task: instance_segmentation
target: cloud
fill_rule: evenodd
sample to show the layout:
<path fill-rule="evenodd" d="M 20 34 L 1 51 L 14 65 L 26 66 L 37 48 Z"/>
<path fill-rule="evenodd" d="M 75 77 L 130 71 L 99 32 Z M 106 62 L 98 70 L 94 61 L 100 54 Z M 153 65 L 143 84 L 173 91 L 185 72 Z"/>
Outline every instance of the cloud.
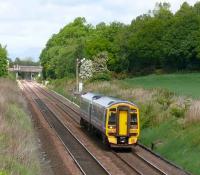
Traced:
<path fill-rule="evenodd" d="M 45 45 L 49 38 L 53 33 L 57 33 L 63 26 L 70 22 L 75 18 L 79 16 L 85 17 L 89 23 L 96 24 L 103 21 L 108 23 L 114 21 L 118 21 L 126 23 L 129 23 L 137 16 L 148 12 L 148 10 L 153 9 L 157 0 L 134 0 L 86 0 L 28 0 L 0 0 L 0 43 L 7 45 L 9 56 L 13 58 L 18 57 L 28 57 L 30 56 L 36 58 L 37 60 L 42 49 Z M 170 2 L 172 11 L 175 12 L 185 0 L 167 0 Z M 197 0 L 188 0 L 189 4 L 194 4 Z M 163 0 L 159 1 L 164 2 Z"/>

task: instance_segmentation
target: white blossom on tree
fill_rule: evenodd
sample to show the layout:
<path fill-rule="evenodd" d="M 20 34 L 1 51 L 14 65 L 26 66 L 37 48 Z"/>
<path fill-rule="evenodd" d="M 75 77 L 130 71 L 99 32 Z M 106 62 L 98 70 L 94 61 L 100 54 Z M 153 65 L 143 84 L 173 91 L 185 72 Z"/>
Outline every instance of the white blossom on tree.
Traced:
<path fill-rule="evenodd" d="M 108 68 L 107 67 L 107 63 L 108 57 L 107 52 L 100 52 L 100 53 L 95 56 L 94 55 L 93 61 L 91 60 L 87 60 L 83 61 L 81 65 L 80 66 L 80 71 L 79 76 L 82 80 L 86 80 L 91 78 L 92 77 L 94 76 L 92 75 L 97 75 L 102 73 L 109 72 Z"/>
<path fill-rule="evenodd" d="M 107 52 L 102 52 L 98 54 L 94 57 L 93 66 L 93 73 L 97 74 L 96 73 L 108 72 L 107 63 L 108 57 Z"/>
<path fill-rule="evenodd" d="M 80 72 L 79 75 L 82 80 L 86 80 L 92 77 L 93 75 L 93 64 L 92 60 L 86 60 L 81 64 L 80 68 Z"/>

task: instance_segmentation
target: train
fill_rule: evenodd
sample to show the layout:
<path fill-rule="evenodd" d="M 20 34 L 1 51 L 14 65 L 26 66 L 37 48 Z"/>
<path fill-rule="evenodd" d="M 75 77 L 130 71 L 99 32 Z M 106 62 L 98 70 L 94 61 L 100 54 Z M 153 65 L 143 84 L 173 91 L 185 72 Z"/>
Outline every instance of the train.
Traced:
<path fill-rule="evenodd" d="M 80 100 L 80 125 L 89 129 L 97 131 L 101 134 L 103 143 L 107 146 L 112 147 L 130 147 L 137 144 L 138 139 L 140 132 L 139 113 L 139 109 L 134 103 L 116 98 L 102 95 L 96 93 L 88 92 L 81 95 Z"/>

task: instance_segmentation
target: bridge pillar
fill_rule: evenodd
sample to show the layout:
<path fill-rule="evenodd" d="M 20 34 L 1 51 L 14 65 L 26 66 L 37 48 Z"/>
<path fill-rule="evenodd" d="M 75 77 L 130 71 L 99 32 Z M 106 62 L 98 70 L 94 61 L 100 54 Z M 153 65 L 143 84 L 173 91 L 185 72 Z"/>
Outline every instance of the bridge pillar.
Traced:
<path fill-rule="evenodd" d="M 16 79 L 18 79 L 18 72 L 16 72 Z"/>

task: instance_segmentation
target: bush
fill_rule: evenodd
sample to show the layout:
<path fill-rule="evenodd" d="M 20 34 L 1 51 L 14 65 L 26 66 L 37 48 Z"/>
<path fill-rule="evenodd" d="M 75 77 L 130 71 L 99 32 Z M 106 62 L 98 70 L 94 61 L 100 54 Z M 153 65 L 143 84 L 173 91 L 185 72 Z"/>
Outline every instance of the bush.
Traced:
<path fill-rule="evenodd" d="M 111 74 L 112 78 L 120 80 L 124 79 L 128 77 L 127 73 L 123 72 L 121 73 L 111 72 Z"/>
<path fill-rule="evenodd" d="M 98 81 L 110 81 L 111 79 L 111 78 L 110 74 L 106 73 L 97 73 L 99 74 L 95 74 L 89 81 L 89 82 Z"/>
<path fill-rule="evenodd" d="M 183 108 L 177 107 L 173 107 L 170 112 L 171 114 L 177 118 L 183 118 L 185 114 L 185 109 Z"/>
<path fill-rule="evenodd" d="M 0 175 L 6 175 L 8 174 L 4 171 L 0 171 Z"/>
<path fill-rule="evenodd" d="M 194 101 L 193 101 L 186 114 L 186 121 L 189 123 L 195 123 L 200 122 L 200 101 L 198 100 Z"/>
<path fill-rule="evenodd" d="M 6 47 L 2 47 L 0 43 L 0 78 L 2 76 L 6 76 L 8 74 L 7 67 L 8 66 L 7 59 L 7 52 Z"/>

